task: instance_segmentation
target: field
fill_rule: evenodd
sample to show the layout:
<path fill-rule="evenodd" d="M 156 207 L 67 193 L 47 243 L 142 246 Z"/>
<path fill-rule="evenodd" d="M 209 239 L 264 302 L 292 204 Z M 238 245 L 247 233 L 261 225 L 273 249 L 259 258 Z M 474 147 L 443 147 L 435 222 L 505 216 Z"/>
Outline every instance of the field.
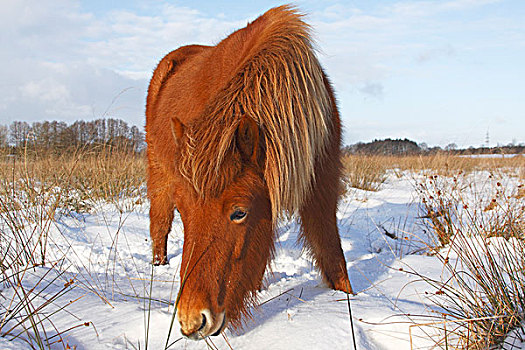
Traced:
<path fill-rule="evenodd" d="M 326 288 L 296 242 L 300 226 L 293 220 L 280 223 L 276 256 L 259 297 L 260 305 L 242 330 L 198 342 L 182 339 L 173 315 L 178 288 L 183 239 L 182 222 L 176 214 L 168 244 L 170 265 L 152 268 L 151 264 L 148 211 L 145 184 L 145 164 L 141 157 L 104 149 L 93 153 L 81 152 L 63 157 L 33 153 L 12 157 L 2 155 L 0 167 L 0 348 L 5 349 L 335 349 L 483 349 L 498 345 L 508 349 L 522 349 L 525 302 L 525 241 L 525 157 L 473 158 L 442 155 L 418 157 L 350 156 L 345 158 L 345 191 L 340 202 L 338 216 L 340 233 L 350 278 L 357 295 L 349 296 Z"/>

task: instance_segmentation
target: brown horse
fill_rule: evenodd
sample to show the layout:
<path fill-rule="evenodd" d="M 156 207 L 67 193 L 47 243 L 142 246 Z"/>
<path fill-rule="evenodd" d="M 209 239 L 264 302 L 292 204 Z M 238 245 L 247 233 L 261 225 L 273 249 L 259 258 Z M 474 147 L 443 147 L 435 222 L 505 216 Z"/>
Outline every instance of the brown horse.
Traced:
<path fill-rule="evenodd" d="M 300 238 L 330 288 L 352 293 L 336 222 L 337 201 L 341 190 L 341 164 L 340 159 L 341 125 L 332 88 L 315 55 L 308 26 L 296 10 L 287 5 L 270 10 L 246 27 L 235 32 L 215 46 L 184 46 L 166 55 L 158 65 L 150 82 L 147 99 L 146 118 L 148 169 L 148 196 L 150 200 L 150 232 L 153 243 L 153 264 L 167 264 L 167 240 L 176 207 L 180 213 L 184 227 L 184 240 L 178 310 L 178 317 L 183 334 L 193 339 L 219 334 L 227 325 L 240 326 L 261 287 L 263 276 L 273 254 L 276 223 L 281 216 L 298 214 L 302 224 Z"/>

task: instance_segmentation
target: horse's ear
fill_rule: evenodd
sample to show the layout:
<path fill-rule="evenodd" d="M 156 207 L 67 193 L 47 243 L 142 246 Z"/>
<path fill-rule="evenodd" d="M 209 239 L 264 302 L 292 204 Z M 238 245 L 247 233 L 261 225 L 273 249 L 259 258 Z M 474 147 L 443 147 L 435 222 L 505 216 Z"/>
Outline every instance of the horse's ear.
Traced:
<path fill-rule="evenodd" d="M 264 141 L 262 137 L 260 128 L 254 119 L 244 116 L 241 120 L 236 131 L 236 144 L 244 160 L 250 161 L 256 165 L 263 165 L 264 159 Z"/>
<path fill-rule="evenodd" d="M 178 144 L 182 138 L 184 134 L 184 126 L 180 121 L 178 118 L 174 117 L 170 119 L 172 132 L 175 142 Z"/>

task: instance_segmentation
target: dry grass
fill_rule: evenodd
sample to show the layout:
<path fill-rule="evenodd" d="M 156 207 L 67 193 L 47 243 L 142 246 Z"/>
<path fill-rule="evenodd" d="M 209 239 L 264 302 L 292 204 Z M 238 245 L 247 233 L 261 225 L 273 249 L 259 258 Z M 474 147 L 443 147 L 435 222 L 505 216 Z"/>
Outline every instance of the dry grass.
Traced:
<path fill-rule="evenodd" d="M 344 169 L 344 182 L 349 187 L 369 191 L 378 191 L 386 180 L 389 172 L 400 176 L 407 171 L 414 174 L 437 175 L 452 177 L 458 173 L 469 174 L 478 171 L 489 171 L 495 173 L 501 173 L 520 178 L 525 180 L 525 155 L 490 158 L 479 158 L 457 156 L 444 153 L 439 153 L 433 155 L 403 156 L 364 155 L 360 154 L 343 156 L 342 161 Z"/>
<path fill-rule="evenodd" d="M 0 245 L 2 256 L 11 258 L 7 260 L 3 259 L 2 265 L 20 264 L 43 265 L 45 261 L 47 244 L 47 234 L 52 224 L 62 215 L 87 213 L 100 201 L 113 203 L 120 211 L 128 210 L 141 203 L 144 196 L 145 165 L 142 157 L 121 153 L 116 153 L 109 149 L 103 149 L 96 153 L 86 153 L 81 151 L 63 156 L 32 154 L 27 153 L 22 156 L 2 156 L 0 164 L 0 217 L 4 226 L 1 232 L 3 237 L 5 229 L 14 234 L 15 239 L 10 246 Z M 127 199 L 136 198 L 131 202 Z"/>
<path fill-rule="evenodd" d="M 347 186 L 367 191 L 378 191 L 387 178 L 387 171 L 389 168 L 391 160 L 387 157 L 377 156 L 352 155 L 350 156 L 345 156 L 342 160 L 344 168 L 344 181 Z"/>
<path fill-rule="evenodd" d="M 415 172 L 427 171 L 435 175 L 439 175 L 452 176 L 458 172 L 469 173 L 476 171 L 493 171 L 497 169 L 502 170 L 509 169 L 513 171 L 517 168 L 525 167 L 525 156 L 508 156 L 504 158 L 500 157 L 492 158 L 480 158 L 466 157 L 444 154 L 438 154 L 426 156 L 414 156 L 402 157 L 395 161 L 393 164 L 403 170 L 409 170 Z"/>
<path fill-rule="evenodd" d="M 424 223 L 425 229 L 435 240 L 428 250 L 442 262 L 445 279 L 436 279 L 419 274 L 415 268 L 415 274 L 438 291 L 429 297 L 442 313 L 443 320 L 429 324 L 439 333 L 434 340 L 436 348 L 465 349 L 485 349 L 500 345 L 508 333 L 525 321 L 525 270 L 525 205 L 523 199 L 525 195 L 525 156 L 498 158 L 473 158 L 438 154 L 430 156 L 409 156 L 405 157 L 352 155 L 344 158 L 346 180 L 349 186 L 376 192 L 389 174 L 409 174 L 414 180 L 421 202 L 421 219 Z"/>
<path fill-rule="evenodd" d="M 359 174 L 360 171 L 362 176 L 371 180 L 375 177 L 380 179 L 382 174 L 388 169 L 400 171 L 425 172 L 431 173 L 437 175 L 442 175 L 451 176 L 459 172 L 468 173 L 485 170 L 490 171 L 499 170 L 515 172 L 517 170 L 521 178 L 525 179 L 525 156 L 522 155 L 491 158 L 454 156 L 444 153 L 433 154 L 435 155 L 393 156 L 371 155 L 347 155 L 343 157 L 343 162 L 347 175 Z M 360 165 L 365 171 L 358 168 Z"/>
<path fill-rule="evenodd" d="M 113 201 L 119 198 L 134 197 L 141 194 L 140 190 L 144 187 L 145 175 L 145 162 L 143 156 L 134 155 L 122 152 L 114 151 L 110 148 L 103 148 L 94 152 L 86 152 L 79 150 L 73 154 L 61 155 L 41 155 L 37 153 L 25 154 L 21 156 L 14 156 L 0 155 L 0 178 L 3 183 L 2 195 L 22 192 L 28 195 L 29 204 L 38 204 L 33 202 L 38 192 L 47 193 L 61 192 L 67 194 L 67 198 L 63 198 L 59 208 L 81 212 L 87 212 L 92 204 L 99 200 Z"/>
<path fill-rule="evenodd" d="M 14 292 L 9 296 L 5 296 L 0 307 L 0 335 L 8 339 L 24 339 L 29 348 L 48 349 L 58 342 L 67 345 L 61 337 L 68 331 L 87 324 L 73 325 L 65 330 L 56 329 L 52 319 L 56 314 L 64 312 L 72 302 L 62 305 L 60 299 L 76 286 L 76 281 L 67 279 L 62 266 L 67 265 L 66 252 L 61 256 L 48 257 L 48 245 L 53 240 L 49 236 L 50 231 L 63 215 L 77 216 L 92 210 L 101 202 L 113 204 L 120 212 L 133 210 L 144 198 L 145 163 L 142 157 L 115 151 L 107 147 L 92 154 L 79 150 L 73 154 L 60 156 L 30 152 L 16 156 L 0 155 L 0 283 Z M 97 288 L 84 280 L 84 289 L 92 290 L 98 295 Z M 49 266 L 43 275 L 37 266 Z"/>
<path fill-rule="evenodd" d="M 432 249 L 443 265 L 447 278 L 438 280 L 422 275 L 418 275 L 438 291 L 430 299 L 441 309 L 446 322 L 437 323 L 433 326 L 443 331 L 436 344 L 440 348 L 465 349 L 486 349 L 500 344 L 511 330 L 525 321 L 525 272 L 523 268 L 525 264 L 525 206 L 523 200 L 523 182 L 515 176 L 520 171 L 506 163 L 501 167 L 506 170 L 502 173 L 496 168 L 470 175 L 460 170 L 455 176 L 427 175 L 418 183 L 417 188 L 422 204 L 422 216 L 428 231 L 437 237 L 436 247 Z"/>
<path fill-rule="evenodd" d="M 437 237 L 434 252 L 442 261 L 444 268 L 449 271 L 451 279 L 443 283 L 420 276 L 441 291 L 435 300 L 447 313 L 447 320 L 468 319 L 447 331 L 446 346 L 461 348 L 479 348 L 496 343 L 523 318 L 525 281 L 522 268 L 525 264 L 524 223 L 523 199 L 525 195 L 524 187 L 509 185 L 497 179 L 504 177 L 514 179 L 514 183 L 522 183 L 525 178 L 525 157 L 507 158 L 473 158 L 442 155 L 402 157 L 353 155 L 343 158 L 347 186 L 369 191 L 378 191 L 390 174 L 410 173 L 421 180 L 418 189 L 423 200 L 422 215 L 429 231 Z M 145 200 L 145 162 L 143 157 L 120 153 L 108 148 L 91 153 L 80 150 L 72 155 L 63 156 L 27 153 L 14 157 L 0 154 L 0 282 L 15 292 L 0 310 L 0 334 L 9 338 L 25 338 L 30 348 L 48 348 L 68 330 L 54 330 L 51 335 L 46 333 L 56 309 L 63 310 L 65 306 L 55 305 L 57 300 L 81 282 L 77 280 L 57 288 L 64 278 L 58 267 L 65 261 L 59 257 L 50 262 L 47 258 L 48 232 L 63 215 L 73 216 L 96 210 L 100 203 L 114 205 L 121 213 L 132 211 Z M 27 278 L 35 270 L 35 266 L 44 264 L 57 273 L 55 279 L 46 274 L 41 278 L 32 279 L 36 286 L 28 286 Z M 105 288 L 104 281 L 93 281 L 93 286 L 84 281 L 84 288 L 97 293 Z M 485 172 L 487 180 L 478 185 L 472 178 L 481 172 Z M 111 280 L 111 261 L 117 254 L 113 251 L 113 258 L 108 256 L 107 280 Z M 487 197 L 467 197 L 465 193 L 486 193 Z M 459 263 L 451 265 L 450 254 L 457 254 Z"/>

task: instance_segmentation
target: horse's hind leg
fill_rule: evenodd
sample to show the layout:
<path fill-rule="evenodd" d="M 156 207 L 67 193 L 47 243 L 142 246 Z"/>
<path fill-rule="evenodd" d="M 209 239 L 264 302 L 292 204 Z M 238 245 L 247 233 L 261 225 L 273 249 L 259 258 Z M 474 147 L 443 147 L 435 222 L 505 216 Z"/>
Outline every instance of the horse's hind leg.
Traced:
<path fill-rule="evenodd" d="M 167 256 L 167 241 L 168 237 L 174 217 L 175 204 L 171 186 L 166 181 L 166 177 L 150 170 L 148 180 L 148 196 L 150 200 L 150 209 L 149 213 L 150 219 L 150 234 L 152 241 L 152 248 L 153 258 L 152 263 L 155 265 L 163 265 L 168 263 Z"/>
<path fill-rule="evenodd" d="M 336 213 L 340 188 L 339 169 L 337 165 L 338 160 L 331 162 L 330 166 L 318 167 L 324 170 L 317 173 L 317 181 L 313 189 L 312 194 L 301 209 L 299 213 L 302 221 L 302 230 L 300 238 L 303 242 L 307 250 L 313 258 L 316 265 L 329 287 L 338 290 L 353 293 L 348 276 L 345 260 L 338 231 Z"/>

